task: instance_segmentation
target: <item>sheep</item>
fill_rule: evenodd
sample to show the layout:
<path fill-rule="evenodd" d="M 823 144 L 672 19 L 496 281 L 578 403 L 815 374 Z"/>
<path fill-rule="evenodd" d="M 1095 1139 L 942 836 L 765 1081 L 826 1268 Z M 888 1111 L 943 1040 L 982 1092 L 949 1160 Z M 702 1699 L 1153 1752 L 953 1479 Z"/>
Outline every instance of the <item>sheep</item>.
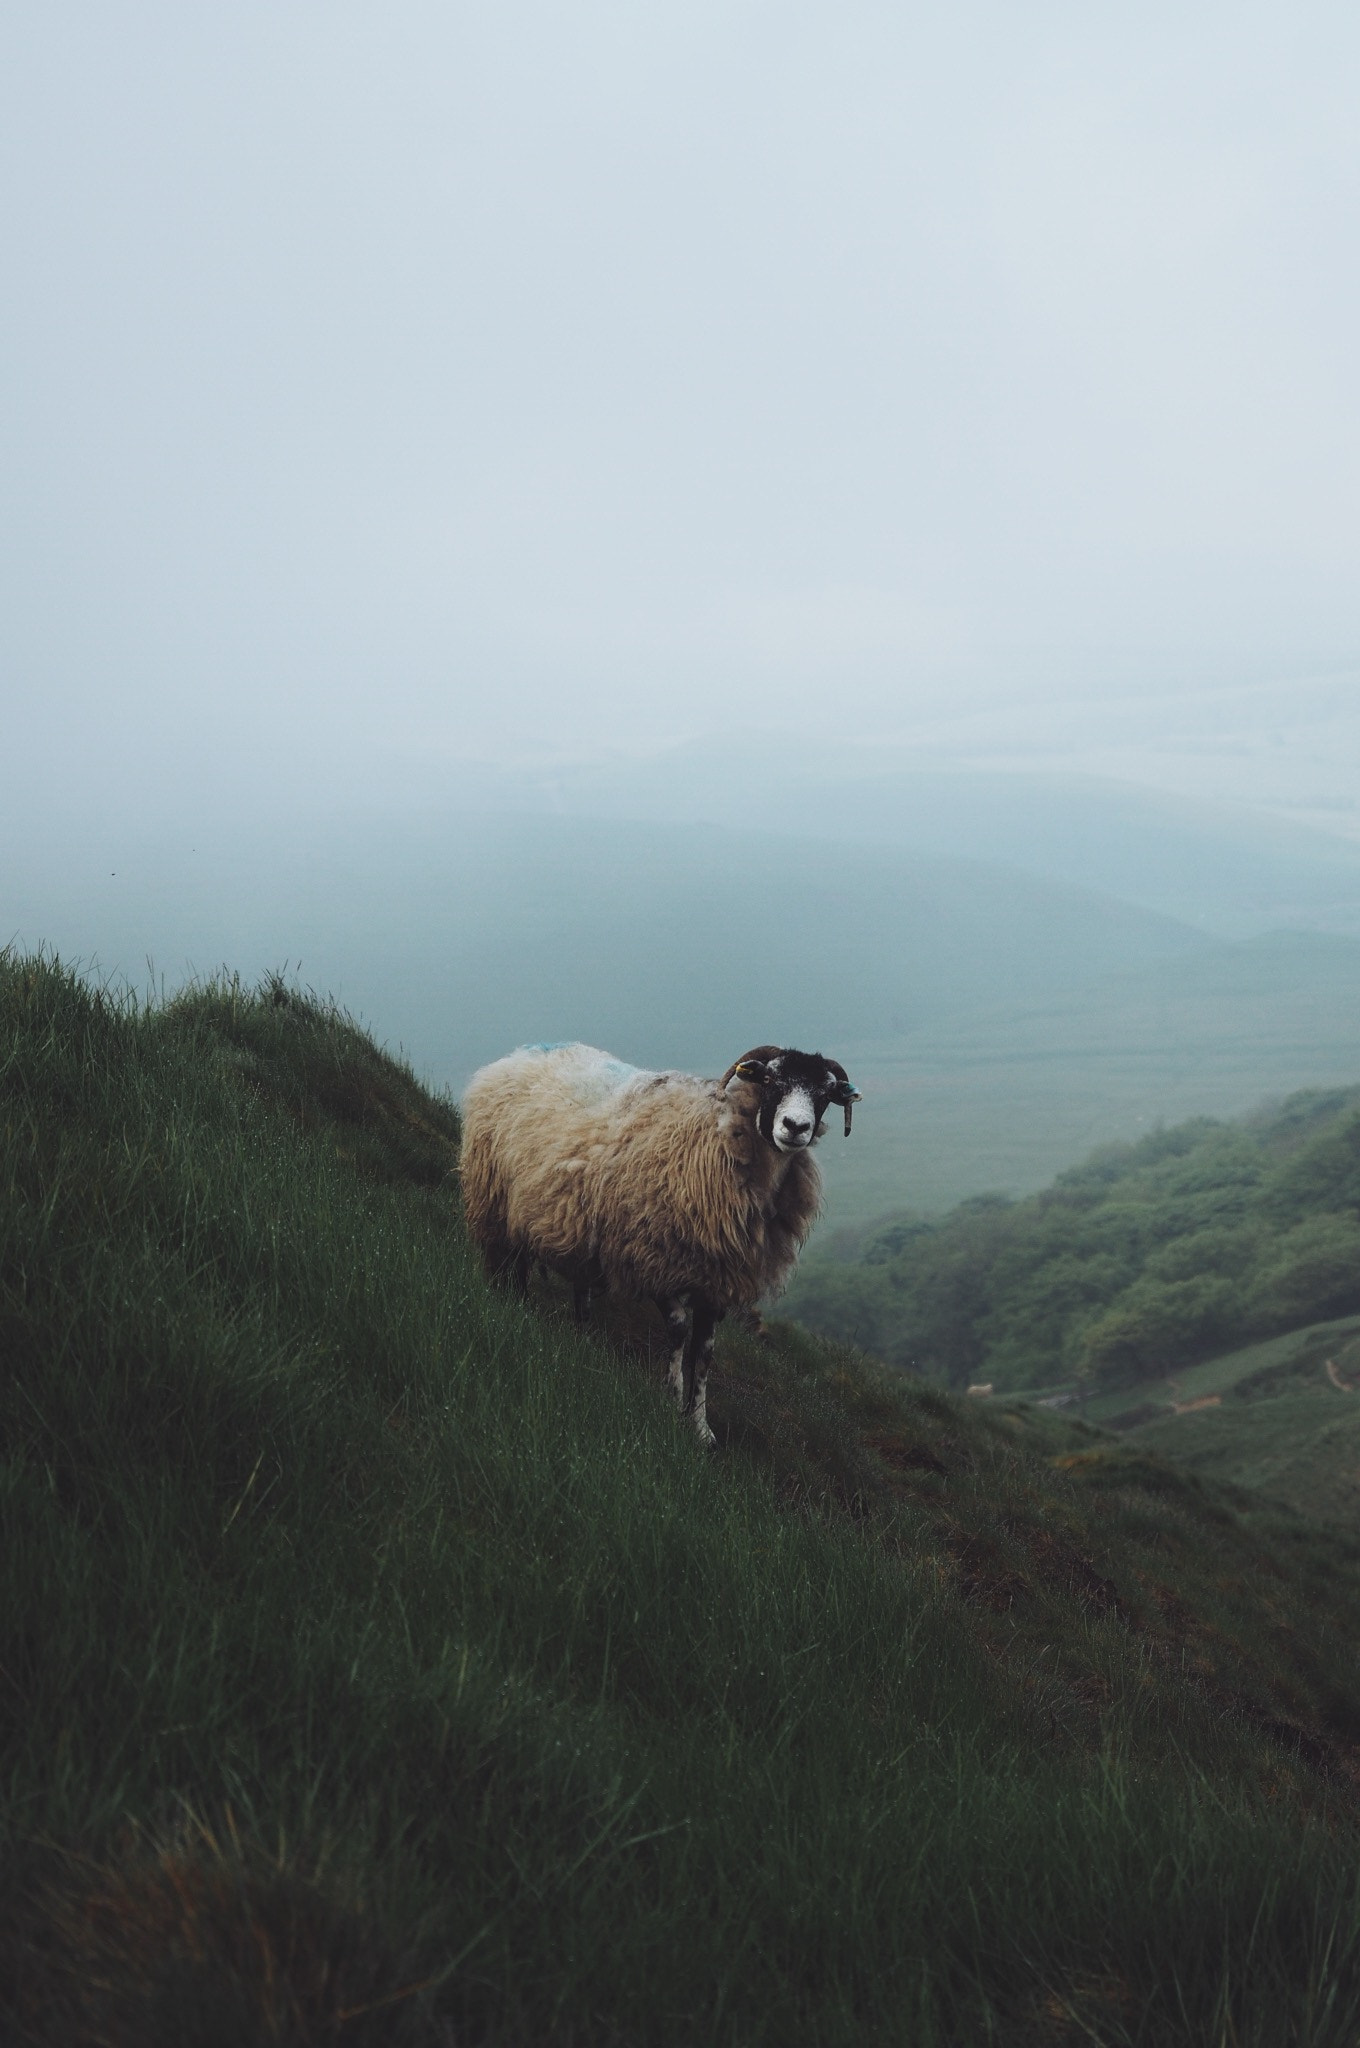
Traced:
<path fill-rule="evenodd" d="M 506 1275 L 523 1291 L 535 1261 L 571 1280 L 580 1320 L 596 1287 L 654 1301 L 668 1326 L 670 1385 L 703 1444 L 715 1442 L 706 1414 L 706 1390 L 716 1325 L 729 1310 L 747 1309 L 786 1282 L 820 1207 L 820 1174 L 811 1154 L 829 1104 L 842 1105 L 847 1137 L 857 1093 L 842 1066 L 820 1055 L 764 1044 L 741 1056 L 718 1080 L 639 1069 L 585 1044 L 527 1045 L 478 1071 L 464 1094 L 460 1173 L 466 1224 L 492 1275 Z"/>

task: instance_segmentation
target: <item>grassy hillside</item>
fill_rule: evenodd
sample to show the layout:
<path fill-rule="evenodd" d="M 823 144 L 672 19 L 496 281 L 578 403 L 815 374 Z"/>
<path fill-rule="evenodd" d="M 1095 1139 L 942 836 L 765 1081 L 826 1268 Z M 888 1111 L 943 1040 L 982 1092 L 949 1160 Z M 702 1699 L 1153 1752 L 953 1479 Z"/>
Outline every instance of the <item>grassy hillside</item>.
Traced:
<path fill-rule="evenodd" d="M 48 963 L 0 961 L 0 1646 L 0 2032 L 59 2048 L 232 2043 L 950 2043 L 1343 2044 L 1360 2027 L 1360 1544 L 1042 1415 L 983 1415 L 793 1330 L 723 1333 L 710 1411 L 723 1448 L 705 1458 L 665 1403 L 640 1316 L 578 1338 L 552 1292 L 523 1307 L 488 1290 L 460 1238 L 454 1191 L 455 1117 L 339 1015 L 274 986 L 214 985 L 148 1011 L 94 991 Z"/>
<path fill-rule="evenodd" d="M 988 1380 L 1001 1388 L 1044 1385 L 1072 1372 L 1109 1388 L 1157 1378 L 1250 1339 L 1360 1308 L 1360 1087 L 1295 1093 L 1283 1105 L 1232 1124 L 1202 1118 L 1150 1135 L 1135 1145 L 1107 1145 L 1027 1201 L 975 1197 L 941 1220 L 902 1218 L 871 1235 L 854 1261 L 812 1263 L 798 1276 L 789 1304 L 811 1327 L 870 1346 L 885 1358 L 956 1385 Z"/>

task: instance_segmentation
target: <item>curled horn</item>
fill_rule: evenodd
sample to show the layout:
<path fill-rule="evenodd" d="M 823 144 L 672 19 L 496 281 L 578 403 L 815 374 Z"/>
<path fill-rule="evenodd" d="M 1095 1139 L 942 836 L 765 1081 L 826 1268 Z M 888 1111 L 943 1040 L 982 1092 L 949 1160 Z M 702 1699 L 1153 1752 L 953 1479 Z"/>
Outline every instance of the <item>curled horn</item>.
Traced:
<path fill-rule="evenodd" d="M 844 1106 L 844 1134 L 847 1138 L 851 1133 L 852 1110 L 853 1103 L 861 1099 L 860 1093 L 851 1084 L 844 1068 L 838 1063 L 828 1058 L 826 1062 L 827 1067 L 838 1077 L 839 1085 L 833 1098 Z"/>
<path fill-rule="evenodd" d="M 724 1093 L 732 1078 L 749 1062 L 758 1060 L 763 1062 L 783 1050 L 779 1046 L 769 1044 L 756 1047 L 744 1054 L 727 1069 L 719 1084 L 719 1094 Z"/>

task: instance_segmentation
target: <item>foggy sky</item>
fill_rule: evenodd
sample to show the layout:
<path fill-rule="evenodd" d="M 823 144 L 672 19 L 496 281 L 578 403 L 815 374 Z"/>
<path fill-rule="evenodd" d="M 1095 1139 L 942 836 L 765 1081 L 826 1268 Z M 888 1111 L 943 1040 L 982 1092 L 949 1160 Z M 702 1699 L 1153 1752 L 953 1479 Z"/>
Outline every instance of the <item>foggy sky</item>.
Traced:
<path fill-rule="evenodd" d="M 1064 703 L 1111 765 L 1152 682 L 1168 702 L 1228 687 L 1254 741 L 1251 691 L 1301 677 L 1332 677 L 1333 762 L 1360 732 L 1345 703 L 1360 668 L 1360 15 L 1345 5 L 915 7 L 738 0 L 680 5 L 249 4 L 216 9 L 53 1 L 8 11 L 0 42 L 4 308 L 0 334 L 0 702 L 12 806 L 61 791 L 92 804 L 146 806 L 334 785 L 479 753 L 513 757 L 780 725 L 851 738 L 968 722 L 974 751 L 1013 745 L 1035 699 Z"/>

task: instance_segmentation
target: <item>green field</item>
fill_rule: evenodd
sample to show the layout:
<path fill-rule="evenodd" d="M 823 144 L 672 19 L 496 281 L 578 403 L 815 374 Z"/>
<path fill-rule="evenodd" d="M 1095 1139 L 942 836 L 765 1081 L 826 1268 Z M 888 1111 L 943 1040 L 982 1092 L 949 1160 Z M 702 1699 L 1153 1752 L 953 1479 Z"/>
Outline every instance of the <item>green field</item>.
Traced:
<path fill-rule="evenodd" d="M 0 962 L 0 1784 L 0 2033 L 53 2048 L 340 2043 L 865 2043 L 1338 2044 L 1360 2028 L 1360 1543 L 1046 1414 L 983 1413 L 791 1329 L 723 1332 L 710 1408 L 722 1449 L 706 1458 L 664 1400 L 648 1317 L 621 1311 L 583 1338 L 552 1291 L 524 1307 L 487 1289 L 457 1226 L 453 1112 L 327 1007 L 225 981 L 151 1010 L 94 992 L 48 963 Z"/>
<path fill-rule="evenodd" d="M 1293 1332 L 1139 1388 L 1137 1402 L 1131 1407 L 1129 1394 L 1108 1394 L 1083 1406 L 1086 1419 L 1125 1432 L 1130 1441 L 1205 1476 L 1246 1486 L 1307 1513 L 1360 1533 L 1360 1323 L 1350 1318 Z"/>
<path fill-rule="evenodd" d="M 1260 1398 L 1263 1390 L 1273 1395 L 1301 1390 L 1294 1383 L 1300 1379 L 1326 1386 L 1325 1358 L 1340 1359 L 1360 1332 L 1360 1322 L 1354 1317 L 1341 1317 L 1290 1331 L 1180 1369 L 1173 1375 L 1140 1384 L 1137 1388 L 1094 1394 L 1082 1402 L 1082 1417 L 1103 1426 L 1117 1425 L 1133 1406 L 1186 1404 L 1216 1395 L 1222 1396 L 1250 1381 L 1247 1398 Z"/>
<path fill-rule="evenodd" d="M 1023 1395 L 999 1396 L 991 1405 L 999 1412 L 1025 1412 L 1031 1402 L 1056 1402 L 1059 1412 L 1207 1479 L 1245 1488 L 1310 1517 L 1360 1535 L 1360 1319 L 1345 1317 L 1293 1330 L 1128 1388 L 1092 1392 L 1075 1381 Z"/>

